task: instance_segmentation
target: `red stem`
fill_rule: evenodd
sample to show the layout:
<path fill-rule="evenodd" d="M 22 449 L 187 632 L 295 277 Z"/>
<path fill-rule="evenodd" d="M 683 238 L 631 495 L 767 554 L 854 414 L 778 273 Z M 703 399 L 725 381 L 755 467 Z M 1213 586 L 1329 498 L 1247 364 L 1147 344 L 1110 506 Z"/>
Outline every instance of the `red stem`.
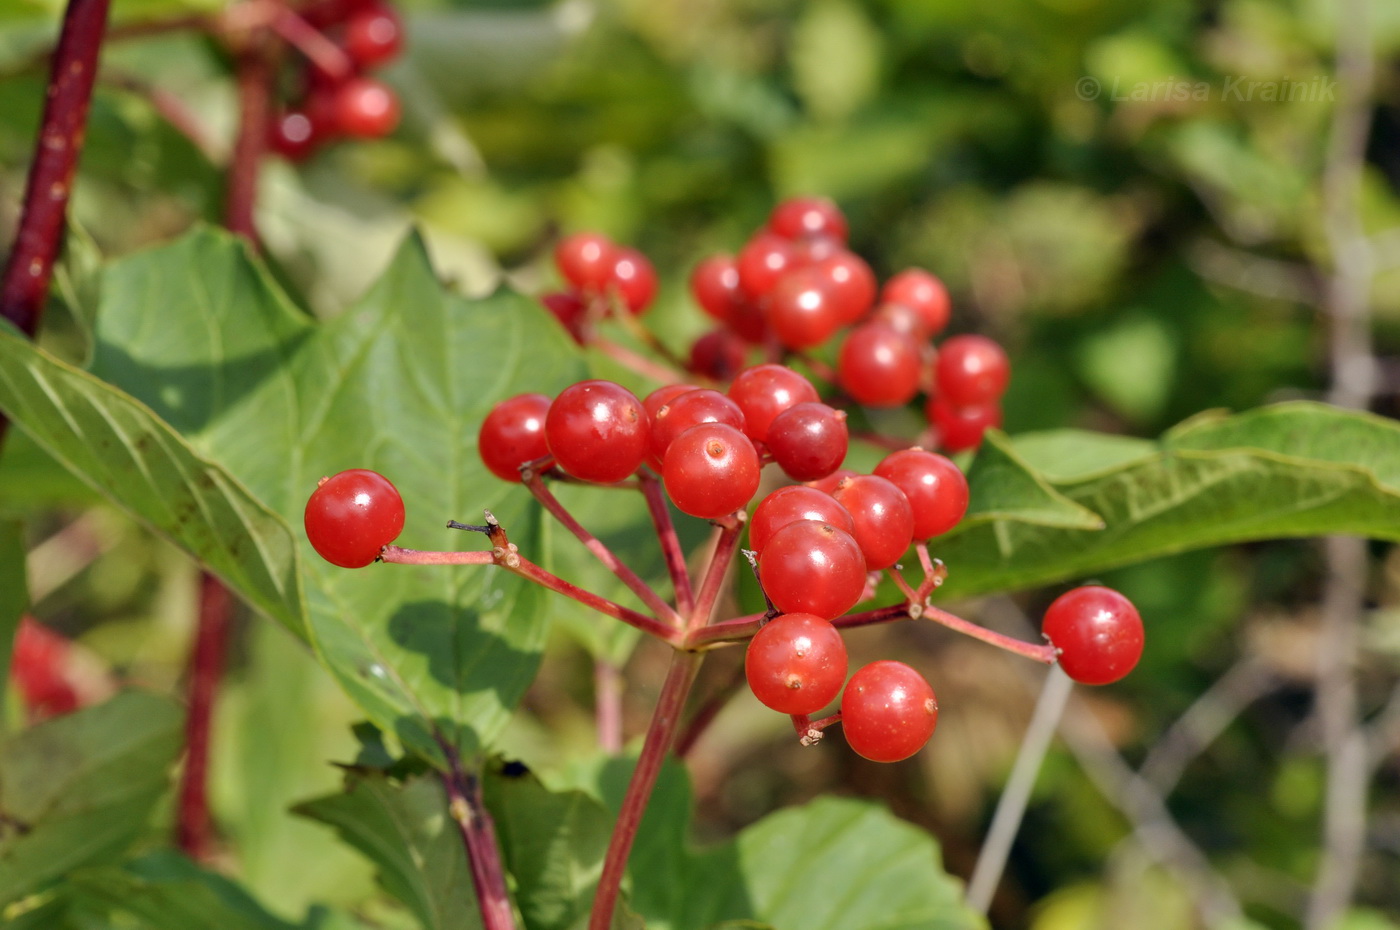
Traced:
<path fill-rule="evenodd" d="M 17 235 L 0 283 L 0 315 L 31 337 L 37 332 L 63 236 L 68 201 L 82 146 L 110 0 L 70 0 L 64 14 L 59 40 L 53 56 L 51 75 L 32 165 L 29 172 Z"/>
<path fill-rule="evenodd" d="M 737 513 L 730 524 L 722 525 L 720 534 L 712 552 L 703 578 L 699 596 L 690 615 L 687 629 L 692 632 L 707 625 L 722 588 L 722 583 L 735 554 L 744 521 Z"/>
<path fill-rule="evenodd" d="M 1025 642 L 990 630 L 935 607 L 925 605 L 923 609 L 923 617 L 963 633 L 974 638 L 1030 659 L 1047 664 L 1052 664 L 1056 661 L 1058 653 L 1055 647 L 1047 643 L 1042 645 Z"/>
<path fill-rule="evenodd" d="M 449 812 L 459 827 L 466 849 L 484 930 L 517 930 L 514 910 L 510 900 L 493 821 L 484 803 L 479 776 L 464 770 L 454 749 L 444 746 L 452 770 L 442 776 L 449 803 Z"/>
<path fill-rule="evenodd" d="M 599 540 L 583 527 L 546 487 L 540 475 L 532 473 L 526 477 L 525 485 L 547 510 L 577 538 L 617 577 L 653 611 L 657 619 L 667 621 L 677 627 L 681 626 L 681 619 L 674 609 L 668 604 Z"/>
<path fill-rule="evenodd" d="M 176 843 L 194 861 L 208 862 L 213 851 L 213 829 L 207 799 L 207 784 L 211 738 L 210 731 L 216 695 L 224 666 L 233 602 L 228 589 L 212 575 L 204 572 L 201 577 L 198 623 L 188 679 L 188 707 L 185 725 L 186 758 L 179 791 L 176 831 Z"/>
<path fill-rule="evenodd" d="M 646 468 L 639 472 L 639 480 L 674 588 L 678 612 L 688 616 L 694 605 L 694 595 L 684 553 L 675 529 L 665 495 L 658 478 Z"/>
<path fill-rule="evenodd" d="M 270 117 L 272 80 L 274 76 L 268 52 L 267 31 L 260 26 L 251 32 L 236 51 L 236 81 L 239 105 L 239 123 L 227 177 L 225 222 L 228 229 L 248 241 L 255 249 L 259 247 L 255 218 L 259 170 L 265 149 Z"/>
<path fill-rule="evenodd" d="M 626 790 L 618 819 L 611 836 L 588 924 L 588 930 L 610 930 L 629 855 L 646 806 L 667 753 L 671 747 L 680 723 L 681 713 L 703 657 L 700 653 L 676 651 L 673 655 L 638 761 Z"/>
<path fill-rule="evenodd" d="M 595 660 L 595 716 L 598 735 L 599 748 L 609 754 L 618 754 L 623 747 L 622 710 L 623 680 L 620 670 L 613 662 L 600 658 Z"/>
<path fill-rule="evenodd" d="M 272 19 L 270 25 L 273 30 L 304 56 L 327 77 L 337 82 L 345 80 L 354 74 L 354 66 L 345 51 L 321 31 L 295 12 L 283 6 Z"/>

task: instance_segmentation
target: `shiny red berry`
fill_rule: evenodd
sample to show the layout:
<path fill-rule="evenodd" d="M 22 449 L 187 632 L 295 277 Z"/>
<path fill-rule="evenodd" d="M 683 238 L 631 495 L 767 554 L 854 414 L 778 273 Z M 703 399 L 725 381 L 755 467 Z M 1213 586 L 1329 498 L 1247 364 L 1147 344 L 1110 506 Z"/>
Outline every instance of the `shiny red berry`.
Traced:
<path fill-rule="evenodd" d="M 545 434 L 549 449 L 559 466 L 574 477 L 597 483 L 613 483 L 628 477 L 642 464 L 648 445 L 649 419 L 640 400 L 624 387 L 613 382 L 595 379 L 579 382 L 564 389 L 551 404 L 545 419 Z"/>
<path fill-rule="evenodd" d="M 893 482 L 908 499 L 914 515 L 913 539 L 922 541 L 944 533 L 956 526 L 966 511 L 969 501 L 969 487 L 965 476 L 955 463 L 941 455 L 920 449 L 908 449 L 892 453 L 877 465 L 872 473 Z"/>
<path fill-rule="evenodd" d="M 304 511 L 304 524 L 307 537 L 318 554 L 331 563 L 346 568 L 364 567 L 376 559 L 383 548 L 397 538 L 404 526 L 405 512 L 403 501 L 394 485 L 384 476 L 368 469 L 351 469 L 321 480 L 309 498 Z"/>
<path fill-rule="evenodd" d="M 522 480 L 518 466 L 547 455 L 549 451 L 544 432 L 544 423 L 551 401 L 545 394 L 527 393 L 509 398 L 495 405 L 482 422 L 478 432 L 478 451 L 484 463 L 493 474 L 504 480 L 518 483 Z"/>
<path fill-rule="evenodd" d="M 749 643 L 745 657 L 746 679 L 756 698 L 767 707 L 785 714 L 811 714 L 827 706 L 840 693 L 847 672 L 847 653 L 840 633 L 828 620 L 809 613 L 789 613 L 778 616 L 762 627 Z"/>
<path fill-rule="evenodd" d="M 1103 586 L 1086 586 L 1071 590 L 1057 598 L 1045 612 L 1041 631 L 1059 651 L 1059 664 L 1072 679 L 1081 683 L 1095 685 L 1112 683 L 1126 676 L 1140 660 L 1144 644 L 1144 631 L 1141 618 L 1135 606 L 1119 592 Z"/>
<path fill-rule="evenodd" d="M 938 706 L 933 689 L 917 671 L 900 662 L 885 660 L 868 664 L 853 674 L 844 691 L 841 703 L 841 727 L 849 746 L 861 756 L 875 762 L 897 762 L 914 755 L 928 742 L 937 724 Z"/>

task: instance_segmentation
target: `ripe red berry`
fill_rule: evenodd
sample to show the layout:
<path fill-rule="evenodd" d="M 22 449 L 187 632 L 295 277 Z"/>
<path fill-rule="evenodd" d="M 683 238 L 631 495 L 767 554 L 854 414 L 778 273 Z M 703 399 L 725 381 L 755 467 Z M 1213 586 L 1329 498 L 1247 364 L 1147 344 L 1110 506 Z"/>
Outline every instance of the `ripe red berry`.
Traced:
<path fill-rule="evenodd" d="M 708 389 L 697 389 L 675 395 L 652 414 L 647 459 L 648 463 L 659 472 L 668 449 L 673 441 L 683 432 L 702 423 L 723 423 L 742 431 L 744 416 L 737 404 L 720 392 Z"/>
<path fill-rule="evenodd" d="M 564 389 L 550 406 L 545 423 L 545 433 L 549 449 L 559 466 L 574 477 L 598 483 L 613 483 L 628 477 L 640 466 L 646 453 L 649 434 L 649 419 L 640 401 L 627 389 L 613 382 L 595 379 L 579 382 Z"/>
<path fill-rule="evenodd" d="M 269 127 L 268 145 L 271 151 L 290 161 L 299 162 L 310 156 L 320 145 L 324 138 L 324 128 L 318 126 L 309 113 L 303 110 L 293 109 L 275 116 Z"/>
<path fill-rule="evenodd" d="M 634 315 L 640 315 L 650 306 L 658 287 L 657 276 L 650 260 L 638 250 L 630 248 L 620 248 L 615 251 L 611 276 L 611 285 L 616 291 L 624 306 Z"/>
<path fill-rule="evenodd" d="M 947 290 L 939 278 L 922 269 L 910 268 L 895 275 L 886 281 L 880 295 L 881 301 L 905 306 L 916 312 L 921 322 L 921 338 L 925 339 L 938 334 L 947 326 L 951 313 L 951 303 Z"/>
<path fill-rule="evenodd" d="M 584 325 L 587 305 L 576 293 L 568 291 L 545 293 L 539 300 L 563 326 L 577 344 L 584 345 Z"/>
<path fill-rule="evenodd" d="M 793 243 L 789 240 L 768 232 L 759 232 L 746 243 L 737 258 L 740 293 L 749 300 L 757 300 L 767 296 L 785 273 L 796 266 L 798 256 Z"/>
<path fill-rule="evenodd" d="M 854 525 L 853 535 L 863 552 L 868 570 L 878 570 L 894 565 L 909 547 L 913 539 L 914 525 L 913 510 L 908 500 L 896 485 L 886 479 L 873 475 L 858 475 L 842 481 L 833 493 L 834 498 L 850 512 Z"/>
<path fill-rule="evenodd" d="M 815 347 L 827 341 L 841 325 L 835 294 L 829 281 L 820 269 L 813 267 L 793 270 L 782 275 L 769 292 L 765 309 L 765 319 L 770 330 L 782 346 L 791 349 L 803 349 Z"/>
<path fill-rule="evenodd" d="M 864 591 L 866 576 L 865 562 L 859 546 L 850 534 L 829 524 L 800 520 L 786 525 L 772 534 L 759 557 L 759 572 L 763 590 L 782 613 L 807 612 L 829 619 L 842 615 L 859 601 Z"/>
<path fill-rule="evenodd" d="M 843 248 L 815 263 L 813 267 L 819 279 L 827 285 L 833 310 L 841 325 L 853 325 L 866 317 L 873 306 L 877 288 L 876 279 L 868 264 L 859 256 Z"/>
<path fill-rule="evenodd" d="M 848 445 L 848 432 L 845 412 L 836 410 L 822 403 L 804 402 L 793 406 L 778 414 L 771 422 L 765 442 L 774 460 L 787 475 L 796 481 L 810 481 L 825 477 L 840 467 L 846 456 Z"/>
<path fill-rule="evenodd" d="M 805 483 L 806 486 L 830 495 L 834 493 L 836 489 L 845 479 L 857 476 L 859 473 L 851 469 L 839 468 L 827 477 Z"/>
<path fill-rule="evenodd" d="M 892 453 L 877 465 L 872 473 L 895 483 L 909 501 L 914 517 L 913 539 L 923 541 L 951 530 L 962 518 L 969 504 L 969 488 L 966 478 L 956 464 L 945 457 L 922 449 L 913 448 Z"/>
<path fill-rule="evenodd" d="M 28 616 L 24 616 L 16 631 L 10 661 L 10 677 L 33 718 L 45 718 L 67 714 L 77 709 L 83 702 L 77 690 L 69 680 L 68 667 L 72 645 L 68 638 Z"/>
<path fill-rule="evenodd" d="M 400 105 L 396 94 L 384 83 L 365 77 L 355 77 L 345 82 L 335 94 L 335 114 L 337 128 L 346 135 L 357 138 L 379 138 L 387 135 L 395 129 L 400 117 Z"/>
<path fill-rule="evenodd" d="M 780 488 L 767 495 L 757 506 L 749 523 L 749 547 L 760 554 L 775 532 L 790 523 L 805 520 L 829 524 L 848 533 L 854 532 L 850 514 L 829 494 L 811 487 L 796 485 Z"/>
<path fill-rule="evenodd" d="M 1086 586 L 1071 590 L 1057 598 L 1045 612 L 1041 631 L 1059 651 L 1059 664 L 1072 679 L 1081 683 L 1095 685 L 1112 683 L 1126 676 L 1136 665 L 1142 654 L 1144 642 L 1143 624 L 1135 606 L 1119 592 L 1102 586 Z"/>
<path fill-rule="evenodd" d="M 986 404 L 998 400 L 1005 391 L 1009 381 L 1010 367 L 1005 351 L 994 341 L 977 333 L 951 337 L 940 345 L 935 367 L 935 392 L 952 406 L 968 407 Z"/>
<path fill-rule="evenodd" d="M 799 403 L 819 401 L 819 396 L 814 386 L 801 374 L 785 366 L 769 363 L 748 368 L 736 375 L 727 393 L 739 406 L 745 417 L 744 432 L 757 442 L 765 442 L 771 422 L 779 413 Z"/>
<path fill-rule="evenodd" d="M 556 246 L 554 252 L 555 264 L 563 278 L 585 295 L 603 294 L 612 282 L 618 248 L 608 237 L 596 232 L 580 232 L 564 237 Z"/>
<path fill-rule="evenodd" d="M 704 519 L 717 519 L 747 506 L 758 489 L 761 473 L 760 461 L 752 443 L 740 430 L 723 423 L 707 422 L 690 428 L 675 438 L 666 451 L 663 466 L 663 481 L 668 494 L 681 512 Z"/>
<path fill-rule="evenodd" d="M 742 299 L 739 284 L 739 273 L 734 257 L 718 253 L 701 260 L 692 271 L 689 282 L 692 295 L 704 313 L 720 323 L 731 324 L 735 306 Z"/>
<path fill-rule="evenodd" d="M 527 393 L 509 398 L 495 405 L 484 419 L 478 431 L 478 451 L 484 463 L 493 474 L 506 481 L 521 482 L 519 466 L 547 455 L 549 451 L 544 432 L 545 419 L 551 403 L 550 398 L 543 394 Z"/>
<path fill-rule="evenodd" d="M 364 567 L 376 559 L 383 548 L 397 538 L 404 526 L 405 512 L 403 501 L 394 485 L 384 476 L 368 469 L 351 469 L 321 480 L 309 498 L 304 511 L 304 524 L 307 537 L 318 554 L 331 563 L 346 568 Z"/>
<path fill-rule="evenodd" d="M 762 627 L 749 643 L 745 657 L 745 673 L 750 688 L 759 701 L 771 709 L 788 714 L 811 714 L 827 706 L 840 692 L 846 676 L 847 654 L 840 632 L 827 620 L 809 613 L 789 613 L 778 616 Z"/>
<path fill-rule="evenodd" d="M 863 757 L 875 762 L 895 762 L 911 757 L 927 743 L 937 725 L 938 707 L 933 689 L 917 671 L 900 662 L 885 660 L 869 664 L 853 674 L 844 691 L 841 703 L 841 726 L 849 746 Z"/>
<path fill-rule="evenodd" d="M 981 443 L 985 430 L 1002 426 L 1002 413 L 999 401 L 993 401 L 987 404 L 967 407 L 953 406 L 941 397 L 935 396 L 930 398 L 925 408 L 928 421 L 935 427 L 940 447 L 949 452 L 957 452 L 977 448 Z"/>
<path fill-rule="evenodd" d="M 376 3 L 354 13 L 345 23 L 344 46 L 346 54 L 359 69 L 372 68 L 388 62 L 397 57 L 402 48 L 403 40 L 403 26 L 398 14 L 391 5 Z"/>
<path fill-rule="evenodd" d="M 643 406 L 649 418 L 649 422 L 654 419 L 661 408 L 684 393 L 699 389 L 698 385 L 686 384 L 668 384 L 653 390 L 643 401 Z"/>
<path fill-rule="evenodd" d="M 787 199 L 776 205 L 769 217 L 768 228 L 772 233 L 787 239 L 797 239 L 816 236 L 831 237 L 845 243 L 848 235 L 848 225 L 844 215 L 834 202 L 824 197 L 800 196 Z"/>
<path fill-rule="evenodd" d="M 887 324 L 872 321 L 858 326 L 850 331 L 839 352 L 837 366 L 837 379 L 843 389 L 857 402 L 870 407 L 897 407 L 909 402 L 918 393 L 922 362 L 919 345 Z"/>
<path fill-rule="evenodd" d="M 729 382 L 744 366 L 747 358 L 748 346 L 740 336 L 726 328 L 720 327 L 702 335 L 692 344 L 686 370 L 719 382 Z"/>

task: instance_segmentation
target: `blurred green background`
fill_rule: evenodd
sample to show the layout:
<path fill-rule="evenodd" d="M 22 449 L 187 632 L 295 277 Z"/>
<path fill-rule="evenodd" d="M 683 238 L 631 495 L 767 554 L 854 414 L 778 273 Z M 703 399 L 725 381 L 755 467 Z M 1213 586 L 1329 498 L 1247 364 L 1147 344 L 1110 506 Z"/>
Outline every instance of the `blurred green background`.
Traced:
<path fill-rule="evenodd" d="M 531 293 L 555 283 L 548 250 L 562 231 L 597 228 L 648 253 L 663 279 L 654 326 L 678 350 L 706 327 L 685 289 L 690 267 L 706 253 L 736 249 L 783 195 L 826 193 L 848 213 L 855 248 L 883 278 L 911 264 L 934 270 L 954 292 L 954 329 L 987 332 L 1007 344 L 1015 368 L 1004 414 L 1009 433 L 1072 425 L 1150 437 L 1199 410 L 1323 395 L 1331 381 L 1322 292 L 1336 261 L 1325 230 L 1324 173 L 1337 110 L 1336 33 L 1353 11 L 1335 0 L 862 0 L 590 0 L 436 3 L 405 0 L 408 54 L 385 74 L 405 101 L 404 125 L 389 140 L 333 146 L 302 165 L 267 164 L 258 221 L 277 275 L 317 313 L 333 314 L 372 281 L 410 225 L 423 228 L 441 273 L 477 293 L 505 279 Z M 1108 747 L 1138 765 L 1189 705 L 1231 669 L 1257 675 L 1215 745 L 1186 768 L 1169 810 L 1263 926 L 1295 927 L 1317 863 L 1324 768 L 1309 721 L 1323 555 L 1306 540 L 1188 554 L 1103 577 L 1135 599 L 1152 623 L 1144 665 L 1119 687 L 1085 696 Z M 735 700 L 697 749 L 693 765 L 706 835 L 719 838 L 775 807 L 830 791 L 887 798 L 897 813 L 936 831 L 952 871 L 967 875 L 1034 698 L 1018 661 L 926 628 L 899 627 L 851 636 L 852 657 L 920 654 L 944 706 L 939 733 L 917 763 L 886 768 L 793 744 L 785 721 Z M 275 910 L 291 917 L 319 899 L 378 913 L 366 867 L 323 829 L 286 815 L 286 805 L 336 785 L 328 760 L 350 757 L 353 708 L 283 632 L 247 617 L 218 726 L 218 808 L 228 833 L 226 863 Z M 74 202 L 74 219 L 103 255 L 122 255 L 219 215 L 234 99 L 226 58 L 205 38 L 176 34 L 115 42 L 108 50 Z M 90 648 L 96 671 L 172 689 L 181 676 L 192 625 L 195 569 L 59 476 L 15 435 L 6 465 L 28 478 L 0 486 L 0 510 L 29 520 L 35 613 Z M 999 928 L 1199 927 L 1191 889 L 1149 860 L 1071 751 L 1054 750 L 992 915 Z M 1374 61 L 1359 213 L 1377 244 L 1369 307 L 1383 385 L 1373 409 L 1396 416 L 1400 333 L 1400 2 L 1361 2 Z M 33 58 L 53 34 L 55 2 L 0 0 L 0 233 L 9 241 L 41 100 L 43 72 Z M 591 743 L 591 660 L 563 633 L 517 726 L 520 753 L 538 764 L 563 761 Z M 1400 755 L 1379 766 L 1353 928 L 1400 926 Z M 1385 704 L 1400 658 L 1400 555 L 1374 547 L 1360 676 L 1363 712 Z M 630 662 L 629 734 L 641 727 L 664 657 L 644 647 Z M 1012 600 L 956 605 L 972 617 L 1037 616 L 1052 592 L 1025 592 Z M 117 23 L 180 15 L 212 4 L 115 0 Z M 55 307 L 44 338 L 61 352 L 81 353 L 81 324 Z M 210 153 L 171 127 L 161 108 L 190 116 Z"/>

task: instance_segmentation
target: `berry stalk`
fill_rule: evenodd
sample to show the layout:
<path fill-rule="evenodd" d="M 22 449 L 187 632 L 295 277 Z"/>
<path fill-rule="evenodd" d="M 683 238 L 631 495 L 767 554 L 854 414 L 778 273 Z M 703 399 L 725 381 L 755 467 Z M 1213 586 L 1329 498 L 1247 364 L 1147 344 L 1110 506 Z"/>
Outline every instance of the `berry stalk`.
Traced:
<path fill-rule="evenodd" d="M 223 671 L 233 605 L 232 593 L 216 578 L 204 571 L 201 580 L 196 637 L 191 656 L 188 686 L 188 707 L 185 725 L 186 757 L 180 785 L 177 813 L 176 840 L 178 847 L 195 861 L 208 861 L 213 851 L 213 829 L 208 805 L 207 790 L 213 709 Z"/>
<path fill-rule="evenodd" d="M 678 650 L 674 653 L 635 768 L 626 790 L 619 815 L 611 836 L 589 920 L 588 930 L 610 930 L 628 859 L 640 823 L 665 758 L 675 740 L 685 702 L 703 659 L 702 654 Z"/>
<path fill-rule="evenodd" d="M 63 236 L 68 201 L 84 141 L 87 119 L 109 8 L 109 0 L 70 0 L 64 14 L 59 41 L 52 58 L 52 69 L 33 162 L 28 176 L 17 236 L 0 283 L 0 314 L 32 338 L 38 329 Z"/>
<path fill-rule="evenodd" d="M 466 849 L 484 930 L 517 930 L 514 909 L 510 900 L 493 821 L 485 806 L 478 776 L 464 769 L 454 749 L 443 745 L 452 769 L 442 777 L 448 800 L 450 814 L 459 827 Z"/>
<path fill-rule="evenodd" d="M 726 523 L 722 524 L 707 564 L 698 598 L 689 616 L 688 629 L 692 632 L 705 626 L 709 621 L 721 591 L 724 578 L 733 559 L 744 523 L 742 510 Z"/>
<path fill-rule="evenodd" d="M 678 612 L 688 616 L 694 608 L 694 594 L 685 557 L 671 517 L 664 490 L 655 474 L 645 469 L 638 472 L 641 488 L 660 544 L 667 569 L 673 584 Z"/>

